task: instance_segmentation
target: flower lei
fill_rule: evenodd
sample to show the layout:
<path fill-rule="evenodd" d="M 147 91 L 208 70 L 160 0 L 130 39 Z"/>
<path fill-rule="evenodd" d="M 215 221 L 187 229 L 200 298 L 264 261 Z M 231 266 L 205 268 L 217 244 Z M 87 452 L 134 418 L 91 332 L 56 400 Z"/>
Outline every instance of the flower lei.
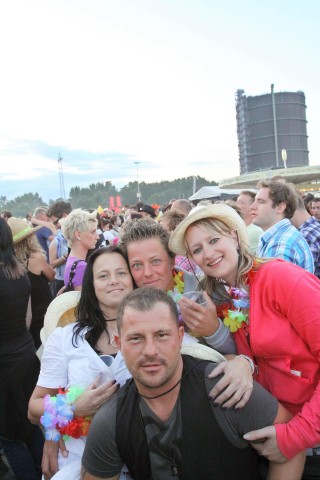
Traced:
<path fill-rule="evenodd" d="M 242 328 L 244 324 L 248 324 L 248 313 L 244 313 L 240 310 L 245 309 L 249 310 L 250 304 L 250 294 L 246 289 L 242 288 L 237 288 L 231 287 L 229 291 L 231 298 L 233 309 L 223 310 L 224 319 L 223 322 L 226 327 L 233 333 Z"/>
<path fill-rule="evenodd" d="M 79 417 L 73 418 L 75 406 L 71 404 L 83 393 L 84 388 L 71 387 L 68 389 L 59 388 L 59 393 L 55 396 L 46 395 L 44 398 L 44 413 L 40 419 L 40 423 L 45 427 L 45 440 L 58 441 L 62 438 L 67 441 L 70 437 L 75 438 L 79 438 L 88 434 L 89 427 L 91 423 L 91 417 Z"/>
<path fill-rule="evenodd" d="M 263 262 L 263 259 L 257 257 L 253 260 L 253 264 L 246 276 L 246 282 L 248 286 L 248 290 L 241 288 L 235 288 L 231 287 L 229 291 L 231 297 L 231 301 L 234 308 L 232 309 L 222 308 L 222 314 L 224 318 L 224 325 L 229 328 L 232 333 L 233 333 L 240 329 L 245 325 L 249 324 L 248 312 L 245 313 L 240 310 L 244 309 L 249 310 L 250 306 L 250 288 L 254 280 L 255 275 L 257 271 Z"/>
<path fill-rule="evenodd" d="M 182 325 L 183 323 L 178 303 L 181 298 L 184 291 L 185 286 L 183 278 L 183 272 L 181 271 L 175 272 L 177 271 L 173 270 L 172 274 L 174 285 L 174 286 L 173 290 L 169 290 L 167 293 L 169 297 L 173 299 L 177 306 L 179 318 L 179 325 Z"/>

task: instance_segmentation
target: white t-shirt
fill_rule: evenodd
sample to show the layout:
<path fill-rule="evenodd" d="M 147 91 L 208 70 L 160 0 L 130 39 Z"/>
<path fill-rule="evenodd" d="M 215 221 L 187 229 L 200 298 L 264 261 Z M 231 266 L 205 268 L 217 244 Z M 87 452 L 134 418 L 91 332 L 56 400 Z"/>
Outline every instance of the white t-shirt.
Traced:
<path fill-rule="evenodd" d="M 107 367 L 84 338 L 87 329 L 82 330 L 81 334 L 74 346 L 72 342 L 74 322 L 62 328 L 58 326 L 49 337 L 46 343 L 41 361 L 41 369 L 37 384 L 43 387 L 56 389 L 60 387 L 86 387 L 97 378 L 97 371 L 101 372 L 102 375 L 108 373 L 108 368 L 110 368 L 115 379 L 122 385 L 127 379 L 131 377 L 125 365 L 122 355 L 118 352 L 111 367 Z M 54 480 L 80 480 L 81 460 L 85 445 L 86 437 L 80 437 L 79 439 L 69 438 L 66 443 L 66 447 L 69 453 L 67 458 L 62 457 L 60 450 L 58 460 L 59 466 L 59 470 L 53 477 Z M 131 478 L 123 476 L 122 478 Z"/>

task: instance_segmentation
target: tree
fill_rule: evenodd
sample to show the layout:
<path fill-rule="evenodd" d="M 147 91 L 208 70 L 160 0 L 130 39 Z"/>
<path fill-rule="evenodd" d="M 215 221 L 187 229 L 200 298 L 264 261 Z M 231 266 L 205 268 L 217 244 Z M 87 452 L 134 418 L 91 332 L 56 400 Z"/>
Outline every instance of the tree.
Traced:
<path fill-rule="evenodd" d="M 17 197 L 13 201 L 8 201 L 5 206 L 7 210 L 10 210 L 14 216 L 24 218 L 28 212 L 32 213 L 36 207 L 46 205 L 43 200 L 38 193 L 32 193 L 30 192 Z"/>
<path fill-rule="evenodd" d="M 76 186 L 71 188 L 69 200 L 73 208 L 88 208 L 95 209 L 100 205 L 104 208 L 109 206 L 110 197 L 120 196 L 123 204 L 136 204 L 138 200 L 137 196 L 138 186 L 137 181 L 130 182 L 119 190 L 109 181 L 89 184 L 91 185 L 83 188 Z M 165 205 L 173 198 L 188 198 L 193 194 L 194 182 L 194 177 L 187 177 L 178 179 L 171 181 L 165 181 L 150 183 L 140 182 L 139 187 L 142 201 L 147 204 L 156 204 Z M 45 205 L 38 193 L 28 193 L 17 197 L 13 200 L 8 202 L 5 196 L 0 196 L 0 203 L 1 209 L 6 209 L 11 211 L 13 215 L 23 217 L 29 212 L 33 212 L 35 208 L 41 205 Z M 214 181 L 210 182 L 202 177 L 196 177 L 196 190 L 198 190 L 203 186 L 213 186 L 218 184 Z M 50 200 L 50 205 L 55 201 Z"/>

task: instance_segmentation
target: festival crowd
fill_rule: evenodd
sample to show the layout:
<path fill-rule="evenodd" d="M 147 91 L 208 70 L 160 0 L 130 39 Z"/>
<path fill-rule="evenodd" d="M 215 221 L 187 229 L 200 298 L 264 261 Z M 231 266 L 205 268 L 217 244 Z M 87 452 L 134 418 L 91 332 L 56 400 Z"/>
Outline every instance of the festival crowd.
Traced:
<path fill-rule="evenodd" d="M 186 199 L 173 199 L 165 206 L 143 204 L 127 205 L 118 212 L 99 206 L 97 210 L 73 209 L 68 201 L 57 201 L 48 207 L 40 206 L 22 220 L 6 210 L 1 212 L 0 225 L 0 406 L 0 478 L 4 480 L 130 480 L 167 480 L 173 477 L 183 480 L 320 480 L 320 199 L 309 194 L 302 197 L 293 184 L 277 177 L 259 183 L 254 190 L 244 190 L 232 200 L 202 200 L 195 205 Z"/>

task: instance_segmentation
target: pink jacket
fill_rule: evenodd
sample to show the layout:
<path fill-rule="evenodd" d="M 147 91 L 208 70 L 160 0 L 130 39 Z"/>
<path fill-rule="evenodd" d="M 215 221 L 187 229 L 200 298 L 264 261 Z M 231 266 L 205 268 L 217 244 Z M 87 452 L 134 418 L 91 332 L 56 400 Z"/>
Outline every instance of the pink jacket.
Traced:
<path fill-rule="evenodd" d="M 234 336 L 239 353 L 250 355 L 258 367 L 258 372 L 255 379 L 276 397 L 294 416 L 290 422 L 276 426 L 278 444 L 281 451 L 287 458 L 291 458 L 299 452 L 320 442 L 320 280 L 303 269 L 283 260 L 273 260 L 262 265 L 250 278 L 250 303 L 249 326 L 239 330 Z"/>

